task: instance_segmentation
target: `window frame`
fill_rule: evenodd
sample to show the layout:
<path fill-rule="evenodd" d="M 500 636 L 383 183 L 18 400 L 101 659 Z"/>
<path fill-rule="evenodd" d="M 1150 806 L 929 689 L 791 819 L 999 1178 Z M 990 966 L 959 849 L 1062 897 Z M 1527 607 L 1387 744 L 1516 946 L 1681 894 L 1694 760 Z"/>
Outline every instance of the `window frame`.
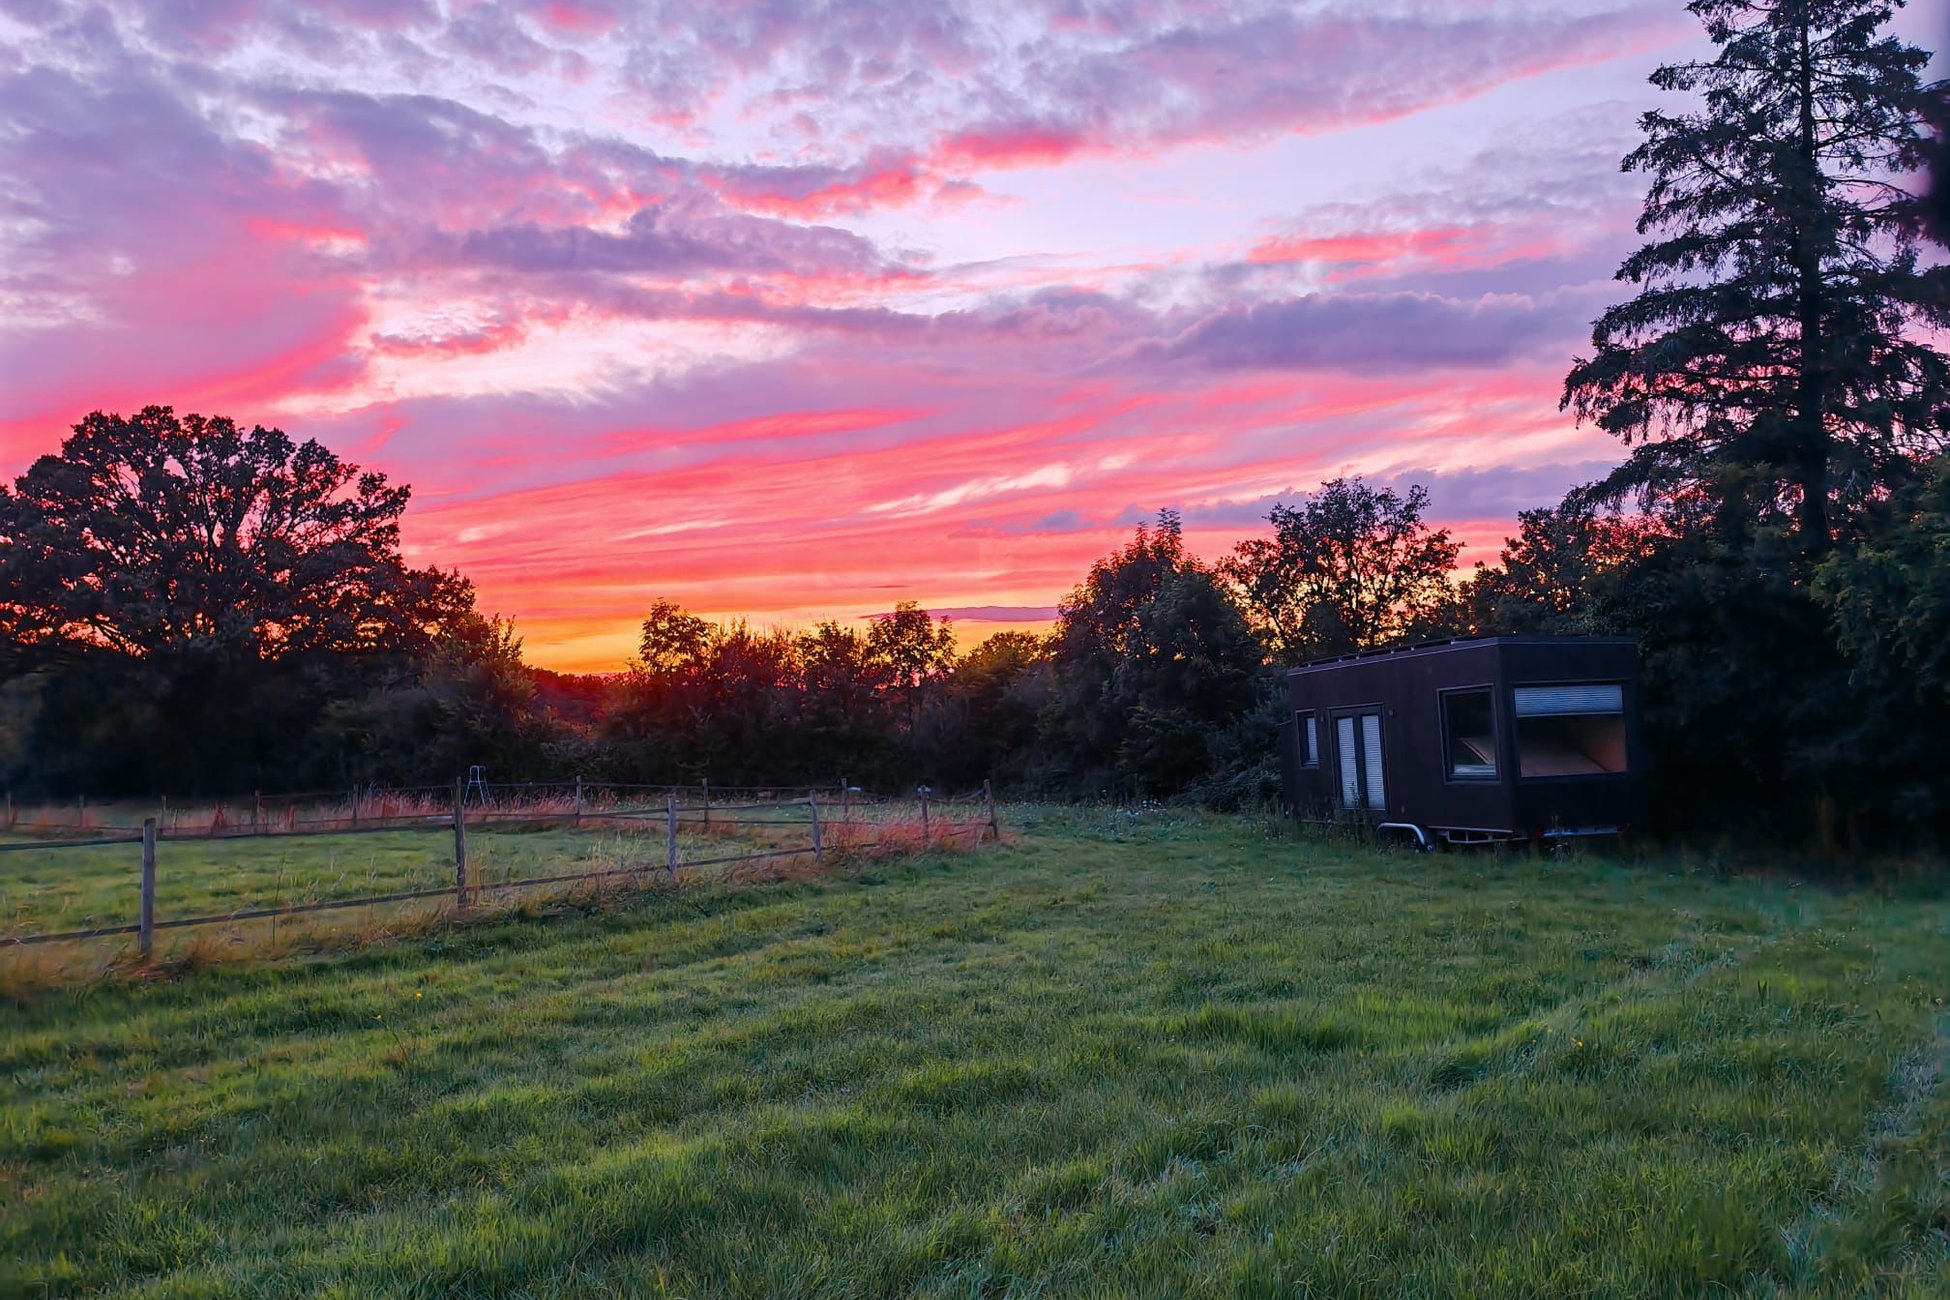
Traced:
<path fill-rule="evenodd" d="M 1496 682 L 1491 682 L 1439 689 L 1437 695 L 1438 731 L 1441 737 L 1441 758 L 1444 783 L 1468 785 L 1499 784 L 1504 779 L 1505 759 L 1499 716 L 1499 693 Z M 1461 694 L 1481 694 L 1486 696 L 1489 704 L 1493 761 L 1493 770 L 1486 774 L 1457 774 L 1451 759 L 1452 736 L 1450 731 L 1449 696 Z"/>
<path fill-rule="evenodd" d="M 1383 702 L 1338 707 L 1326 710 L 1331 725 L 1329 729 L 1334 738 L 1334 805 L 1340 813 L 1362 816 L 1387 815 L 1391 780 L 1387 768 L 1388 746 L 1385 735 L 1388 710 Z M 1342 757 L 1337 725 L 1342 718 L 1354 719 L 1355 757 L 1359 803 L 1353 807 L 1343 803 L 1340 782 Z M 1363 719 L 1370 716 L 1376 718 L 1376 733 L 1380 749 L 1379 763 L 1382 776 L 1382 801 L 1379 807 L 1374 805 L 1368 779 L 1368 757 Z"/>
<path fill-rule="evenodd" d="M 1621 782 L 1637 777 L 1639 768 L 1636 721 L 1633 714 L 1635 682 L 1615 676 L 1573 679 L 1512 681 L 1507 687 L 1507 702 L 1511 724 L 1510 746 L 1514 780 L 1527 784 L 1542 784 L 1583 781 Z M 1620 689 L 1620 707 L 1616 713 L 1531 715 L 1542 717 L 1618 717 L 1621 725 L 1624 766 L 1620 771 L 1545 775 L 1527 775 L 1523 772 L 1520 728 L 1524 719 L 1517 714 L 1516 694 L 1519 689 L 1565 687 L 1612 687 Z"/>
<path fill-rule="evenodd" d="M 1319 723 L 1319 710 L 1315 709 L 1292 710 L 1297 742 L 1298 768 L 1303 771 L 1321 771 L 1321 747 L 1318 727 Z"/>

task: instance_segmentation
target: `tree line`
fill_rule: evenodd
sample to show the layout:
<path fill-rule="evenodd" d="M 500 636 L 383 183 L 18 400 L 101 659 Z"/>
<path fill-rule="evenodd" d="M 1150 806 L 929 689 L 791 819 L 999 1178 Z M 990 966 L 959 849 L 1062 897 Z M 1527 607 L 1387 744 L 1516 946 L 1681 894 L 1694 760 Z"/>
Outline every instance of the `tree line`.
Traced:
<path fill-rule="evenodd" d="M 1950 364 L 1935 343 L 1950 320 L 1950 279 L 1914 188 L 1947 96 L 1921 79 L 1929 56 L 1886 33 L 1893 5 L 1872 0 L 1696 0 L 1716 57 L 1659 69 L 1654 83 L 1685 97 L 1686 111 L 1648 113 L 1625 167 L 1649 178 L 1639 248 L 1618 270 L 1631 295 L 1602 316 L 1563 386 L 1563 408 L 1621 439 L 1627 456 L 1611 475 L 1519 517 L 1496 562 L 1458 576 L 1459 539 L 1428 522 L 1429 493 L 1339 478 L 1270 512 L 1267 529 L 1211 563 L 1190 554 L 1170 510 L 1097 562 L 1063 601 L 1050 634 L 1000 633 L 958 654 L 951 627 L 909 603 L 859 629 L 829 622 L 798 632 L 708 622 L 665 601 L 645 611 L 638 655 L 624 674 L 574 678 L 526 666 L 512 625 L 481 613 L 463 576 L 406 564 L 397 543 L 408 490 L 277 431 L 150 407 L 129 418 L 94 413 L 0 495 L 0 779 L 36 792 L 210 792 L 446 779 L 477 762 L 497 777 L 968 786 L 988 777 L 1019 793 L 1254 802 L 1274 792 L 1279 669 L 1311 658 L 1441 637 L 1541 632 L 1631 634 L 1643 647 L 1655 815 L 1668 830 L 1753 830 L 1863 841 L 1938 837 L 1950 829 Z"/>

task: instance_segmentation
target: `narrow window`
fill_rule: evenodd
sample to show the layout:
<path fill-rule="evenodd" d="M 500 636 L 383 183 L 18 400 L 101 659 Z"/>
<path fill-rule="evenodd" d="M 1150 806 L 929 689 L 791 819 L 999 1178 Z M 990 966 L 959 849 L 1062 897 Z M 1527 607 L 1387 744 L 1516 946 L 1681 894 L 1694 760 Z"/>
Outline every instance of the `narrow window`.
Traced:
<path fill-rule="evenodd" d="M 1381 716 L 1377 713 L 1369 713 L 1362 716 L 1366 783 L 1367 805 L 1370 809 L 1384 811 L 1386 806 L 1381 728 Z"/>
<path fill-rule="evenodd" d="M 1622 684 L 1516 687 L 1514 695 L 1519 772 L 1524 777 L 1553 777 L 1621 773 L 1627 770 Z"/>
<path fill-rule="evenodd" d="M 1310 711 L 1295 712 L 1295 723 L 1298 739 L 1297 751 L 1300 757 L 1301 766 L 1305 768 L 1317 768 L 1319 764 L 1318 738 L 1314 713 Z"/>
<path fill-rule="evenodd" d="M 1356 719 L 1352 716 L 1342 716 L 1336 719 L 1336 745 L 1340 782 L 1342 807 L 1356 809 L 1361 807 L 1360 763 L 1356 738 Z"/>
<path fill-rule="evenodd" d="M 1447 751 L 1447 769 L 1450 777 L 1461 779 L 1491 779 L 1497 777 L 1497 766 L 1492 695 L 1489 689 L 1450 691 L 1443 695 L 1444 727 Z"/>

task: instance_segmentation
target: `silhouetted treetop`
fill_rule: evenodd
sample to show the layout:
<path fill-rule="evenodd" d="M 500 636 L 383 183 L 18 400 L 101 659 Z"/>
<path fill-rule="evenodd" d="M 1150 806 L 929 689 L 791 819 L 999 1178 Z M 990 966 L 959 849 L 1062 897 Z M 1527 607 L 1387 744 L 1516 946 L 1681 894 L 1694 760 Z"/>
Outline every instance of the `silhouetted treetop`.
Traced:
<path fill-rule="evenodd" d="M 1357 479 L 1332 479 L 1294 505 L 1276 504 L 1268 514 L 1272 536 L 1241 541 L 1220 568 L 1237 592 L 1247 618 L 1275 660 L 1288 664 L 1445 633 L 1457 599 L 1450 579 L 1460 547 L 1447 529 L 1432 529 L 1425 520 L 1428 489 L 1412 484 L 1404 496 Z"/>
<path fill-rule="evenodd" d="M 0 497 L 0 635 L 23 662 L 43 662 L 104 650 L 138 657 L 174 653 L 270 660 L 317 653 L 420 652 L 472 610 L 472 587 L 456 574 L 407 566 L 401 556 L 399 523 L 410 490 L 343 461 L 315 440 L 297 444 L 281 431 L 149 406 L 130 418 L 96 412 L 77 424 L 57 455 L 43 456 Z"/>
<path fill-rule="evenodd" d="M 1643 115 L 1644 141 L 1623 163 L 1651 178 L 1638 230 L 1654 238 L 1623 262 L 1617 277 L 1640 287 L 1635 297 L 1608 310 L 1593 326 L 1594 355 L 1578 359 L 1565 382 L 1563 404 L 1636 448 L 1603 487 L 1614 499 L 1633 494 L 1648 502 L 1704 485 L 1721 504 L 1725 527 L 1791 518 L 1804 551 L 1825 550 L 1837 525 L 1944 445 L 1950 369 L 1928 334 L 1950 322 L 1950 282 L 1944 269 L 1918 260 L 1924 208 L 1904 184 L 1925 162 L 1928 120 L 1941 110 L 1945 87 L 1920 80 L 1930 55 L 1882 32 L 1896 5 L 1883 0 L 1698 0 L 1689 6 L 1720 50 L 1714 60 L 1662 66 L 1652 78 L 1656 87 L 1696 97 L 1695 111 Z"/>

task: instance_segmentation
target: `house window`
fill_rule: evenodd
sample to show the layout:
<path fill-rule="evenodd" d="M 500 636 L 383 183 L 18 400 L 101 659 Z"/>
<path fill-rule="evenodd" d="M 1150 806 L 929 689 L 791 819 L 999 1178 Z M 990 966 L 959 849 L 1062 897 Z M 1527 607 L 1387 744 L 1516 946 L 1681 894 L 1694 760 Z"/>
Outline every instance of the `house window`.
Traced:
<path fill-rule="evenodd" d="M 1336 753 L 1340 791 L 1340 802 L 1343 809 L 1385 811 L 1387 805 L 1380 711 L 1366 711 L 1335 716 Z"/>
<path fill-rule="evenodd" d="M 1622 684 L 1614 683 L 1568 686 L 1518 686 L 1514 693 L 1515 726 L 1520 775 L 1526 778 L 1595 775 L 1626 772 L 1627 764 Z"/>
<path fill-rule="evenodd" d="M 1312 711 L 1295 712 L 1295 724 L 1298 741 L 1297 750 L 1302 768 L 1317 768 L 1320 762 L 1315 715 Z"/>
<path fill-rule="evenodd" d="M 1498 775 L 1492 694 L 1488 688 L 1445 692 L 1443 696 L 1443 719 L 1448 775 L 1456 779 L 1493 779 Z"/>

